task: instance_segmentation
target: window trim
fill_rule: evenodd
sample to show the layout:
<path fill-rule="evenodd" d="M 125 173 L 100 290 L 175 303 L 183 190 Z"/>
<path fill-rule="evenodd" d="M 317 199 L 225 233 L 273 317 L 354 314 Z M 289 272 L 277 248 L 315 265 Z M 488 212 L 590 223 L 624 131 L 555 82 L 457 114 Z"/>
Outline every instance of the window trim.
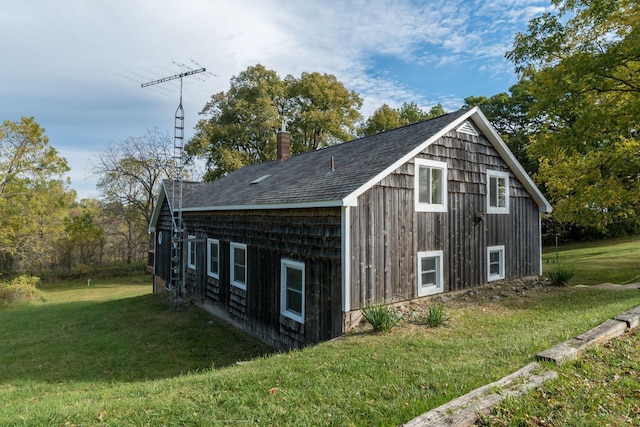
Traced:
<path fill-rule="evenodd" d="M 505 245 L 498 245 L 496 246 L 491 246 L 487 247 L 487 282 L 505 279 Z M 498 274 L 491 274 L 491 254 L 497 251 L 500 255 L 499 264 L 499 270 L 500 270 Z"/>
<path fill-rule="evenodd" d="M 207 275 L 212 278 L 219 279 L 220 261 L 220 244 L 219 239 L 207 238 Z M 211 260 L 211 249 L 212 245 L 217 245 L 217 271 L 212 271 Z"/>
<path fill-rule="evenodd" d="M 230 242 L 230 281 L 231 285 L 235 286 L 246 291 L 247 287 L 247 275 L 248 271 L 247 264 L 247 246 L 248 245 L 234 242 Z M 244 282 L 240 282 L 235 279 L 235 253 L 234 248 L 242 249 L 244 252 L 244 262 L 245 278 Z"/>
<path fill-rule="evenodd" d="M 444 292 L 444 271 L 443 267 L 444 263 L 444 253 L 441 249 L 436 251 L 423 251 L 417 253 L 417 293 L 418 297 L 422 297 Z M 426 287 L 422 285 L 422 260 L 425 258 L 437 258 L 436 262 L 437 272 L 437 284 Z"/>
<path fill-rule="evenodd" d="M 305 294 L 306 282 L 305 273 L 306 271 L 304 262 L 295 261 L 283 258 L 281 261 L 281 287 L 280 310 L 282 315 L 304 325 L 305 319 Z M 290 268 L 297 269 L 302 271 L 302 288 L 301 295 L 302 301 L 301 314 L 291 311 L 287 309 L 287 300 L 286 296 L 287 292 L 287 277 L 285 273 L 286 268 Z"/>
<path fill-rule="evenodd" d="M 487 170 L 486 194 L 487 204 L 486 202 L 487 210 L 487 214 L 509 214 L 509 207 L 510 203 L 509 196 L 509 179 L 510 177 L 508 172 L 505 172 L 493 170 Z M 501 178 L 505 180 L 505 207 L 497 206 L 491 206 L 491 178 Z"/>
<path fill-rule="evenodd" d="M 196 270 L 197 247 L 196 246 L 196 236 L 192 235 L 188 235 L 187 244 L 187 266 L 189 269 Z"/>
<path fill-rule="evenodd" d="M 414 158 L 414 187 L 415 211 L 424 212 L 447 212 L 448 188 L 448 172 L 447 163 L 443 162 L 419 158 Z M 420 188 L 419 175 L 419 169 L 422 165 L 431 169 L 438 169 L 442 170 L 442 181 L 441 185 L 442 197 L 442 203 L 438 204 L 428 203 L 419 201 Z"/>

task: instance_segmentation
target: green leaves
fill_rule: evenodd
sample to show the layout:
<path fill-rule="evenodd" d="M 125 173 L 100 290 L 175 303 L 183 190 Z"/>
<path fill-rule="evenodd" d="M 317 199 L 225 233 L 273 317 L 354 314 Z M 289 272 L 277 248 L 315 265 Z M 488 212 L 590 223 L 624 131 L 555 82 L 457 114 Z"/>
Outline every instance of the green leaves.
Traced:
<path fill-rule="evenodd" d="M 640 6 L 637 2 L 628 0 L 579 2 L 555 0 L 557 11 L 532 20 L 527 33 L 516 35 L 514 47 L 507 55 L 515 64 L 521 78 L 519 84 L 535 97 L 527 116 L 536 119 L 540 125 L 530 135 L 529 156 L 539 161 L 538 181 L 544 184 L 555 209 L 554 216 L 557 220 L 606 233 L 619 226 L 631 229 L 640 224 L 638 174 L 640 170 L 637 131 L 640 125 Z"/>
<path fill-rule="evenodd" d="M 416 103 L 405 103 L 400 107 L 395 109 L 385 104 L 376 110 L 364 123 L 359 130 L 359 135 L 364 136 L 373 135 L 385 131 L 395 129 L 399 127 L 447 114 L 441 104 L 437 104 L 428 111 L 421 110 Z"/>
<path fill-rule="evenodd" d="M 189 156 L 207 159 L 208 170 L 204 179 L 215 180 L 245 165 L 276 159 L 276 134 L 285 122 L 291 135 L 292 153 L 299 153 L 334 144 L 350 138 L 360 117 L 359 109 L 362 102 L 358 94 L 347 90 L 333 75 L 316 73 L 303 73 L 299 79 L 290 75 L 282 80 L 275 72 L 258 64 L 233 77 L 228 91 L 214 94 L 201 113 L 210 116 L 197 122 L 195 136 L 187 143 L 186 150 Z"/>
<path fill-rule="evenodd" d="M 69 170 L 66 160 L 60 156 L 56 150 L 48 145 L 48 138 L 33 117 L 24 117 L 18 122 L 4 121 L 0 129 L 0 257 L 3 261 L 0 270 L 10 271 L 16 266 L 25 265 L 32 271 L 52 261 L 53 254 L 51 248 L 62 226 L 61 216 L 75 197 L 75 192 L 67 188 L 68 182 L 62 179 L 62 175 Z"/>

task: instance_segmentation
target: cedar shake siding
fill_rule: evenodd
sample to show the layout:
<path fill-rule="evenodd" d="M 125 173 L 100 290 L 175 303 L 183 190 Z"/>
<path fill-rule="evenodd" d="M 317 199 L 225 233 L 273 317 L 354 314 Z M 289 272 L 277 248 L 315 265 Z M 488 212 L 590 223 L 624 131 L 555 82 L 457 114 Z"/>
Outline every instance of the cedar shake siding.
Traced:
<path fill-rule="evenodd" d="M 186 285 L 191 297 L 201 303 L 215 306 L 227 313 L 230 321 L 272 345 L 281 348 L 300 347 L 336 337 L 342 334 L 341 300 L 341 220 L 339 208 L 312 208 L 314 209 L 230 211 L 198 213 L 186 213 L 183 218 L 188 235 L 195 235 L 198 240 L 196 269 L 187 269 Z M 303 325 L 280 314 L 281 259 L 305 263 L 305 321 Z M 247 249 L 246 290 L 230 284 L 230 242 L 245 244 Z M 206 237 L 217 239 L 219 243 L 219 279 L 207 275 Z"/>
<path fill-rule="evenodd" d="M 417 298 L 417 252 L 442 250 L 444 258 L 444 292 L 466 289 L 487 283 L 487 246 L 505 245 L 505 279 L 539 275 L 540 261 L 539 209 L 518 180 L 510 173 L 509 194 L 510 214 L 487 214 L 487 169 L 508 172 L 509 168 L 484 136 L 477 136 L 451 131 L 420 153 L 417 157 L 446 162 L 448 170 L 447 212 L 416 212 L 414 208 L 414 177 L 415 161 L 411 160 L 401 166 L 359 197 L 357 206 L 351 209 L 351 304 L 354 309 L 369 301 L 380 302 L 391 302 Z"/>
<path fill-rule="evenodd" d="M 244 167 L 212 183 L 182 182 L 182 191 L 172 191 L 173 183 L 167 180 L 161 187 L 149 230 L 155 233 L 154 290 L 170 283 L 174 207 L 182 206 L 183 231 L 177 235 L 183 240 L 179 260 L 184 280 L 177 285 L 186 291 L 182 296 L 278 349 L 300 348 L 339 336 L 361 320 L 360 308 L 368 302 L 391 303 L 475 287 L 493 281 L 541 274 L 540 216 L 552 208 L 478 108 L 450 113 L 433 119 L 339 145 L 286 157 L 287 134 L 279 133 L 280 159 Z"/>

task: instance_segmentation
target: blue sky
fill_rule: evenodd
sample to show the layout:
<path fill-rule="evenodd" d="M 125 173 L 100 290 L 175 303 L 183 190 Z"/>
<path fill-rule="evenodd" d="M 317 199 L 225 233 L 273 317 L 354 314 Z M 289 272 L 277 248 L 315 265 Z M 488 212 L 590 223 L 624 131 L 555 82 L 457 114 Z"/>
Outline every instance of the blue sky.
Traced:
<path fill-rule="evenodd" d="M 0 120 L 17 120 L 22 116 L 33 116 L 45 128 L 51 144 L 70 162 L 72 186 L 81 197 L 97 197 L 92 167 L 95 157 L 111 143 L 123 141 L 130 136 L 142 136 L 156 126 L 171 133 L 179 94 L 177 81 L 141 89 L 140 84 L 184 71 L 182 64 L 192 68 L 206 67 L 210 73 L 184 79 L 185 137 L 191 137 L 199 112 L 212 94 L 227 90 L 231 77 L 258 63 L 276 71 L 282 77 L 315 71 L 335 75 L 348 89 L 358 91 L 364 100 L 362 111 L 365 118 L 384 103 L 395 107 L 411 101 L 426 109 L 440 103 L 449 111 L 457 110 L 467 96 L 490 96 L 507 90 L 516 80 L 512 65 L 504 58 L 516 32 L 526 30 L 529 20 L 551 9 L 551 1 L 499 0 L 367 1 L 315 0 L 303 1 L 269 0 L 24 0 L 4 3 L 0 8 L 0 45 L 3 65 L 0 69 Z"/>

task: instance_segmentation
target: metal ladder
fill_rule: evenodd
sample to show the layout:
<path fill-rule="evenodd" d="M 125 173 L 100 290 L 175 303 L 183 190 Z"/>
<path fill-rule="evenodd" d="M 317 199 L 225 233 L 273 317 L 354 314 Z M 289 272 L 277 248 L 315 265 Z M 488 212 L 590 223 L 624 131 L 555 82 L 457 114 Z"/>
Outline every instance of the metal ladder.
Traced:
<path fill-rule="evenodd" d="M 175 175 L 172 185 L 173 217 L 173 229 L 171 243 L 171 269 L 169 291 L 170 304 L 172 310 L 178 310 L 184 288 L 184 279 L 185 275 L 183 259 L 183 249 L 184 233 L 182 213 L 183 203 L 183 184 L 182 180 L 183 170 L 184 126 L 184 110 L 182 106 L 182 95 L 175 116 L 174 145 L 173 157 L 175 170 Z"/>

